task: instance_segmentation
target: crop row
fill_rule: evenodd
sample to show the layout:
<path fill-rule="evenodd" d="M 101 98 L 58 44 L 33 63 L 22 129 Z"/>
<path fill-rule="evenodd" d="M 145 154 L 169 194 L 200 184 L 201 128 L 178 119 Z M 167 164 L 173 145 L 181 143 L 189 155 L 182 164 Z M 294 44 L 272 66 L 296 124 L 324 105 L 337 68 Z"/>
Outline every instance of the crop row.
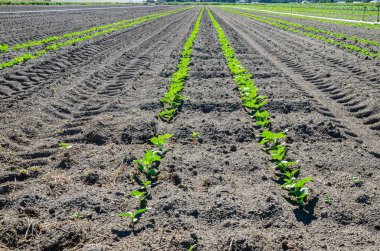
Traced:
<path fill-rule="evenodd" d="M 202 9 L 196 21 L 194 28 L 184 46 L 183 50 L 181 54 L 181 58 L 180 62 L 177 66 L 177 70 L 172 75 L 170 79 L 170 84 L 167 92 L 160 101 L 164 106 L 163 110 L 159 113 L 159 117 L 165 121 L 169 122 L 173 120 L 178 111 L 181 106 L 183 101 L 183 97 L 181 93 L 184 87 L 186 78 L 188 75 L 189 65 L 194 42 L 199 30 L 200 24 L 204 9 Z"/>
<path fill-rule="evenodd" d="M 20 43 L 10 46 L 7 44 L 0 44 L 0 52 L 14 51 L 18 51 L 23 49 L 27 49 L 41 45 L 45 45 L 51 43 L 49 42 L 64 40 L 70 38 L 84 35 L 88 35 L 93 32 L 97 32 L 105 30 L 108 30 L 112 28 L 117 28 L 122 27 L 126 24 L 148 18 L 160 17 L 160 15 L 169 12 L 164 12 L 162 13 L 158 13 L 140 17 L 132 19 L 124 20 L 104 25 L 98 26 L 83 30 L 69 33 L 59 36 L 53 36 L 45 38 L 38 40 L 33 40 L 22 43 Z M 174 10 L 172 11 L 168 11 L 174 13 L 179 10 Z"/>
<path fill-rule="evenodd" d="M 256 15 L 227 8 L 222 8 L 223 10 L 242 16 L 252 19 L 256 21 L 270 25 L 280 29 L 316 39 L 335 45 L 357 52 L 370 57 L 376 58 L 380 58 L 380 51 L 374 52 L 370 51 L 367 49 L 354 45 L 335 40 L 331 38 L 318 34 L 322 30 L 307 26 L 305 26 L 304 31 L 300 30 L 304 25 L 298 25 L 294 23 L 281 20 L 273 18 L 264 17 Z M 357 39 L 361 41 L 361 42 L 366 41 L 367 44 L 371 44 L 373 45 L 380 46 L 377 42 L 365 39 Z M 335 37 L 344 38 L 348 39 L 349 38 L 354 39 L 354 37 L 349 37 L 344 35 L 340 36 L 339 33 L 335 33 Z M 328 31 L 324 31 L 326 35 L 333 35 L 328 33 Z"/>
<path fill-rule="evenodd" d="M 66 34 L 62 36 L 56 36 L 36 41 L 31 41 L 20 45 L 16 45 L 11 49 L 14 50 L 21 48 L 28 48 L 39 45 L 48 43 L 52 41 L 59 40 L 65 38 L 70 38 L 64 41 L 51 44 L 45 47 L 45 48 L 34 53 L 27 53 L 21 56 L 13 58 L 9 61 L 0 64 L 0 69 L 5 69 L 32 59 L 40 57 L 50 51 L 55 51 L 61 48 L 66 46 L 75 44 L 79 42 L 85 41 L 95 37 L 107 34 L 127 28 L 136 25 L 153 20 L 188 9 L 189 8 L 184 8 L 175 10 L 161 13 L 157 14 L 148 15 L 134 19 L 121 21 L 116 23 L 92 28 L 87 30 Z M 1 45 L 0 48 L 6 48 L 8 51 L 8 45 Z"/>
<path fill-rule="evenodd" d="M 159 174 L 158 167 L 161 161 L 164 157 L 168 149 L 164 149 L 167 142 L 172 136 L 172 134 L 167 133 L 150 139 L 150 141 L 155 147 L 154 149 L 145 151 L 143 158 L 135 160 L 134 163 L 136 166 L 132 176 L 134 181 L 138 183 L 139 187 L 131 192 L 130 195 L 138 199 L 139 199 L 139 206 L 136 210 L 118 214 L 121 217 L 127 217 L 131 219 L 131 224 L 133 231 L 136 223 L 143 213 L 149 210 L 147 203 L 147 199 L 151 197 L 150 192 L 151 187 L 156 181 Z M 174 93 L 175 85 L 181 85 L 181 91 L 183 88 L 185 83 L 185 79 L 187 75 L 188 67 L 194 42 L 198 33 L 204 9 L 202 8 L 189 37 L 186 41 L 181 56 L 181 60 L 177 66 L 177 70 L 171 77 L 170 82 L 171 84 L 168 92 L 160 101 L 164 104 L 170 104 L 171 109 L 177 109 L 183 99 L 177 99 L 180 91 Z M 172 117 L 163 116 L 161 111 L 158 116 L 167 122 L 171 121 Z M 173 100 L 171 103 L 163 102 L 165 98 L 168 100 Z M 170 96 L 168 93 L 172 93 L 175 97 Z M 179 103 L 174 107 L 173 102 Z"/>
<path fill-rule="evenodd" d="M 310 177 L 301 179 L 298 178 L 301 169 L 296 167 L 299 161 L 290 160 L 286 158 L 288 149 L 284 141 L 287 135 L 285 131 L 273 132 L 269 112 L 263 108 L 267 102 L 266 96 L 260 95 L 258 87 L 254 83 L 249 72 L 235 56 L 235 52 L 223 30 L 208 8 L 207 10 L 212 22 L 218 34 L 219 42 L 223 53 L 225 57 L 229 68 L 239 89 L 243 105 L 248 114 L 253 118 L 256 126 L 260 133 L 259 136 L 260 139 L 259 144 L 263 146 L 264 151 L 271 155 L 271 160 L 274 164 L 274 173 L 284 189 L 288 190 L 288 195 L 292 197 L 297 204 L 301 206 L 307 203 L 309 195 L 309 188 L 304 185 L 312 180 Z"/>
<path fill-rule="evenodd" d="M 371 29 L 380 29 L 380 26 L 378 25 L 371 24 L 367 23 L 363 23 L 351 22 L 335 20 L 327 19 L 321 19 L 321 18 L 317 16 L 313 17 L 314 16 L 296 16 L 290 13 L 282 13 L 278 12 L 276 13 L 272 13 L 270 14 L 275 14 L 277 16 L 292 17 L 290 18 L 305 20 L 311 20 L 319 22 L 335 24 L 338 25 L 355 27 Z M 240 7 L 231 7 L 236 9 L 247 10 L 253 12 L 260 12 L 261 10 L 253 8 L 245 8 L 238 6 Z"/>
<path fill-rule="evenodd" d="M 139 186 L 138 188 L 130 192 L 131 196 L 139 200 L 139 205 L 136 210 L 127 212 L 119 213 L 118 216 L 123 217 L 127 217 L 131 219 L 131 224 L 133 231 L 136 223 L 143 213 L 149 210 L 147 200 L 149 198 L 151 198 L 150 190 L 157 179 L 158 173 L 159 175 L 158 167 L 162 159 L 164 158 L 166 150 L 164 148 L 167 142 L 172 136 L 171 134 L 166 134 L 164 135 L 158 135 L 157 137 L 153 137 L 150 141 L 155 147 L 153 150 L 149 150 L 145 151 L 143 158 L 135 160 L 134 163 L 136 168 L 132 172 L 132 180 L 136 182 Z"/>
<path fill-rule="evenodd" d="M 276 18 L 259 16 L 262 18 L 266 20 L 273 21 L 280 24 L 286 25 L 290 27 L 294 27 L 305 31 L 309 31 L 318 34 L 322 34 L 345 40 L 349 40 L 367 45 L 372 45 L 380 47 L 380 43 L 379 42 L 363 38 L 360 38 L 356 36 L 349 36 L 342 33 L 335 32 L 327 30 L 316 28 L 311 26 L 303 25 L 299 23 L 297 23 L 291 22 Z"/>

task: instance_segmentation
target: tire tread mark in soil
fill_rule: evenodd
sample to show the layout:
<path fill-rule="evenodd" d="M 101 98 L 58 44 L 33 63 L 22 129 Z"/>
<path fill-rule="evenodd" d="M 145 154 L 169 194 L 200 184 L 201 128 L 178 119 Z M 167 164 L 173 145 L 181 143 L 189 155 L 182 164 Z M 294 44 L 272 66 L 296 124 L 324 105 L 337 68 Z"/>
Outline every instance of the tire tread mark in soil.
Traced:
<path fill-rule="evenodd" d="M 358 135 L 359 139 L 365 141 L 365 145 L 371 149 L 370 151 L 377 152 L 376 146 L 377 144 L 373 139 L 371 132 L 367 130 L 366 125 L 362 122 L 356 121 L 355 117 L 349 116 L 347 110 L 335 105 L 331 103 L 332 100 L 329 95 L 320 95 L 324 92 L 321 92 L 316 88 L 306 82 L 302 74 L 295 74 L 297 70 L 303 72 L 303 66 L 299 65 L 291 56 L 283 56 L 276 50 L 274 50 L 272 45 L 267 43 L 266 35 L 260 36 L 256 36 L 257 29 L 255 33 L 249 29 L 238 20 L 236 19 L 236 15 L 230 15 L 226 12 L 228 15 L 221 15 L 220 10 L 214 11 L 216 17 L 223 27 L 229 27 L 235 32 L 257 51 L 266 58 L 271 61 L 273 65 L 274 65 L 295 81 L 300 88 L 318 102 L 321 107 L 325 107 L 329 114 L 330 114 L 344 123 L 351 134 Z M 286 40 L 284 39 L 279 39 L 283 45 Z M 362 116 L 365 117 L 369 117 L 369 113 Z M 373 125 L 371 129 L 377 129 Z M 229 20 L 227 25 L 226 20 L 229 19 Z M 293 66 L 297 65 L 297 67 L 288 67 Z M 357 118 L 359 113 L 356 113 Z M 263 33 L 261 30 L 259 34 Z M 369 122 L 375 122 L 375 120 Z"/>
<path fill-rule="evenodd" d="M 346 103 L 352 99 L 344 99 L 347 95 L 351 94 L 351 89 L 344 88 L 344 83 L 339 83 L 338 80 L 334 79 L 335 82 L 342 87 L 335 86 L 328 83 L 329 81 L 327 76 L 331 75 L 329 72 L 325 74 L 316 74 L 313 70 L 317 64 L 324 65 L 315 60 L 310 60 L 317 63 L 312 65 L 313 69 L 308 69 L 307 65 L 302 64 L 298 58 L 293 53 L 285 52 L 287 50 L 291 49 L 299 52 L 298 55 L 307 55 L 307 48 L 303 48 L 302 44 L 296 46 L 292 43 L 286 44 L 285 50 L 281 51 L 277 50 L 273 45 L 267 43 L 261 42 L 262 47 L 278 58 L 282 62 L 292 69 L 292 71 L 301 75 L 303 79 L 316 85 L 321 91 L 326 93 L 338 103 Z M 379 96 L 379 92 L 376 89 L 368 92 L 368 88 L 363 89 L 355 85 L 355 93 L 353 93 L 358 100 L 360 100 L 360 105 L 354 104 L 356 106 L 352 109 L 349 108 L 345 109 L 358 118 L 364 119 L 368 118 L 371 122 L 371 116 L 378 117 L 379 115 L 379 108 L 375 101 Z M 248 28 L 245 32 L 252 34 L 258 34 L 256 41 L 263 40 L 271 40 L 268 36 L 258 29 L 254 30 Z M 280 40 L 282 44 L 277 46 L 283 46 L 287 39 L 284 39 L 272 40 L 275 43 Z M 242 22 L 233 17 L 234 22 L 243 26 Z M 349 72 L 339 71 L 338 70 L 333 73 L 339 72 L 341 75 L 349 74 Z M 313 58 L 324 58 L 321 53 L 317 53 L 319 54 Z M 363 83 L 363 78 L 359 78 L 354 82 Z M 377 130 L 377 126 L 370 126 L 371 129 Z M 348 107 L 353 105 L 347 104 Z M 358 69 L 357 71 L 363 72 Z M 370 98 L 367 97 L 371 94 Z M 306 62 L 303 59 L 302 62 Z"/>
<path fill-rule="evenodd" d="M 6 94 L 2 99 L 6 102 L 6 106 L 11 106 L 13 102 L 27 98 L 43 86 L 45 86 L 52 83 L 54 78 L 60 76 L 64 72 L 66 76 L 78 69 L 97 62 L 103 61 L 102 59 L 108 56 L 109 52 L 114 50 L 121 45 L 124 47 L 130 45 L 125 43 L 125 36 L 131 35 L 131 31 L 137 32 L 144 27 L 148 26 L 150 29 L 154 30 L 153 34 L 156 34 L 167 27 L 165 26 L 158 29 L 159 30 L 152 29 L 160 23 L 154 20 L 152 22 L 144 23 L 119 32 L 116 32 L 98 39 L 94 39 L 92 42 L 86 43 L 78 48 L 74 48 L 65 54 L 65 51 L 60 52 L 56 58 L 52 59 L 47 59 L 41 63 L 34 65 L 29 69 L 22 72 L 7 71 L 4 75 L 13 80 L 15 75 L 19 75 L 28 77 L 30 81 L 27 85 L 25 82 L 26 89 L 17 81 L 9 81 L 5 78 L 0 80 L 0 94 Z M 174 14 L 176 16 L 188 16 L 192 11 L 186 11 Z M 39 82 L 33 81 L 32 77 L 36 77 L 37 74 Z M 8 90 L 1 88 L 3 86 L 8 86 Z M 136 36 L 138 40 L 141 36 Z M 162 18 L 166 20 L 167 16 Z"/>

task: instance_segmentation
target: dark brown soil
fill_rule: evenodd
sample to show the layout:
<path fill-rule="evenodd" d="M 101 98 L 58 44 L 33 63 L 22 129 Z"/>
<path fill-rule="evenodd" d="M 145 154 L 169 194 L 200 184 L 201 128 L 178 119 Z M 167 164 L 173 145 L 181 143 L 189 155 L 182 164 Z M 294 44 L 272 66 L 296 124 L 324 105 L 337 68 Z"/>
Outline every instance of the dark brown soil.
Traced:
<path fill-rule="evenodd" d="M 375 60 L 367 60 L 331 46 L 286 32 L 213 8 L 213 13 L 224 29 L 236 51 L 238 59 L 253 73 L 255 82 L 269 99 L 269 107 L 275 129 L 288 129 L 289 157 L 300 160 L 303 177 L 310 176 L 315 178 L 311 185 L 315 200 L 304 210 L 287 202 L 286 193 L 273 179 L 268 156 L 261 150 L 256 140 L 251 118 L 242 109 L 240 97 L 219 46 L 216 33 L 205 11 L 190 63 L 191 70 L 183 93 L 186 98 L 180 113 L 171 125 L 155 118 L 161 108 L 159 100 L 167 90 L 169 78 L 178 63 L 183 45 L 191 31 L 199 11 L 199 7 L 89 41 L 0 72 L 0 249 L 9 250 L 187 250 L 194 244 L 201 250 L 378 250 L 380 223 L 378 215 L 380 198 L 378 165 L 380 156 L 379 67 Z M 117 213 L 134 210 L 138 202 L 128 195 L 137 186 L 130 178 L 133 160 L 142 156 L 154 132 L 174 134 L 169 151 L 160 165 L 160 175 L 148 202 L 150 208 L 132 232 L 127 220 L 117 217 Z M 62 140 L 73 145 L 68 158 L 57 145 Z M 199 132 L 203 140 L 192 142 L 191 132 Z M 324 201 L 325 194 L 332 198 L 332 206 Z M 28 168 L 28 174 L 20 174 L 20 168 Z M 359 177 L 361 182 L 353 182 L 351 177 Z M 80 215 L 79 220 L 72 217 L 77 211 Z"/>
<path fill-rule="evenodd" d="M 173 6 L 110 6 L 30 6 L 26 7 L 16 6 L 0 6 L 0 12 L 42 11 L 72 9 L 72 11 L 58 12 L 45 12 L 23 13 L 0 13 L 0 43 L 5 43 L 12 45 L 23 42 L 61 35 L 68 33 L 123 20 L 129 19 L 158 12 L 168 11 L 179 7 Z M 74 9 L 81 9 L 80 11 Z"/>
<path fill-rule="evenodd" d="M 292 22 L 298 23 L 309 26 L 334 32 L 342 33 L 348 36 L 356 36 L 360 38 L 364 38 L 380 42 L 380 29 L 372 29 L 360 27 L 352 26 L 347 26 L 339 24 L 318 21 L 318 19 L 313 19 L 309 20 L 300 18 L 297 18 L 297 16 L 284 16 L 272 13 L 256 11 L 252 10 L 243 10 L 249 13 L 254 13 L 255 15 L 266 16 L 281 19 Z"/>

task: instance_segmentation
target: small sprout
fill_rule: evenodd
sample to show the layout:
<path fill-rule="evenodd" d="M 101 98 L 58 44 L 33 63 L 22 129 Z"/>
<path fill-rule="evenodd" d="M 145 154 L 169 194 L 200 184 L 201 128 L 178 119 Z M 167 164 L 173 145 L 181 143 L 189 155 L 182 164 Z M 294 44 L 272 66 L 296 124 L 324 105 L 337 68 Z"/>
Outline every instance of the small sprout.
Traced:
<path fill-rule="evenodd" d="M 40 167 L 36 166 L 33 166 L 28 169 L 33 172 L 37 172 L 40 171 Z"/>
<path fill-rule="evenodd" d="M 194 141 L 199 141 L 201 144 L 202 140 L 200 133 L 196 131 L 195 131 L 191 133 L 191 137 L 194 144 L 196 142 Z"/>
<path fill-rule="evenodd" d="M 49 87 L 50 93 L 51 91 L 52 96 L 54 96 L 57 90 L 57 88 L 55 84 L 51 84 Z"/>
<path fill-rule="evenodd" d="M 356 183 L 362 183 L 361 179 L 359 177 L 353 176 L 349 179 L 353 182 Z"/>
<path fill-rule="evenodd" d="M 195 251 L 197 249 L 197 245 L 196 244 L 192 244 L 192 246 L 191 244 L 188 250 L 189 251 Z"/>
<path fill-rule="evenodd" d="M 25 176 L 29 174 L 28 170 L 24 168 L 23 168 L 19 170 L 20 175 L 24 175 Z"/>
<path fill-rule="evenodd" d="M 328 194 L 325 194 L 324 197 L 324 202 L 329 205 L 332 205 L 333 203 L 332 199 L 331 198 Z"/>
<path fill-rule="evenodd" d="M 155 176 L 158 174 L 158 170 L 156 170 L 153 166 L 156 162 L 160 162 L 161 160 L 161 156 L 155 152 L 151 150 L 147 150 L 145 154 L 144 155 L 143 159 L 138 159 L 133 162 L 136 164 L 138 164 L 138 170 L 142 172 L 144 172 L 149 175 Z"/>
<path fill-rule="evenodd" d="M 78 212 L 74 212 L 71 217 L 74 219 L 78 219 L 82 218 L 82 215 Z"/>
<path fill-rule="evenodd" d="M 278 145 L 272 148 L 275 148 L 271 150 L 270 149 L 270 153 L 273 160 L 279 161 L 283 161 L 286 156 L 287 148 L 284 146 Z"/>
<path fill-rule="evenodd" d="M 144 201 L 146 199 L 147 193 L 148 192 L 143 192 L 136 190 L 134 190 L 130 192 L 130 195 L 134 197 L 139 199 L 140 201 Z"/>
<path fill-rule="evenodd" d="M 262 139 L 260 142 L 261 145 L 267 144 L 268 143 L 273 146 L 277 145 L 279 139 L 285 138 L 287 135 L 285 131 L 284 132 L 274 133 L 268 130 L 264 130 L 260 135 L 260 136 Z"/>
<path fill-rule="evenodd" d="M 152 187 L 151 186 L 152 182 L 149 180 L 145 181 L 141 181 L 141 182 L 143 186 L 142 188 L 146 189 L 147 190 Z"/>
<path fill-rule="evenodd" d="M 59 145 L 62 150 L 67 150 L 73 147 L 72 146 L 72 145 L 69 144 L 64 142 L 60 142 Z"/>
<path fill-rule="evenodd" d="M 309 188 L 304 185 L 314 179 L 309 177 L 296 181 L 294 180 L 296 179 L 284 179 L 285 183 L 283 186 L 284 188 L 289 190 L 288 194 L 294 196 L 298 205 L 302 206 L 306 204 L 307 198 L 309 195 Z"/>
<path fill-rule="evenodd" d="M 138 218 L 141 214 L 146 212 L 149 208 L 141 208 L 143 209 L 139 209 L 133 212 L 127 212 L 118 214 L 118 216 L 123 217 L 129 217 L 131 220 L 132 227 L 134 228 L 134 224 L 138 221 Z"/>
<path fill-rule="evenodd" d="M 151 139 L 150 140 L 157 148 L 160 152 L 161 151 L 163 150 L 163 146 L 167 143 L 168 139 L 169 139 L 174 135 L 170 134 L 165 134 L 163 135 L 157 135 L 157 137 L 154 137 Z"/>
<path fill-rule="evenodd" d="M 176 111 L 177 113 L 177 108 L 173 108 L 169 109 L 165 109 L 159 113 L 159 117 L 163 119 L 163 120 L 172 121 L 173 117 L 174 118 Z"/>

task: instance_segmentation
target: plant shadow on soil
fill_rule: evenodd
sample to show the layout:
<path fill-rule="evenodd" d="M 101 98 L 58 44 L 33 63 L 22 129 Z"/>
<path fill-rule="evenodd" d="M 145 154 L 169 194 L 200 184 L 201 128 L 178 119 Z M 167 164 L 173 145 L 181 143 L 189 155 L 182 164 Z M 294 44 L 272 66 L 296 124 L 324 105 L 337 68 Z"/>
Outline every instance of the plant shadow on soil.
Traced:
<path fill-rule="evenodd" d="M 154 228 L 154 224 L 150 223 L 144 226 L 141 226 L 140 228 L 132 230 L 121 230 L 113 228 L 113 229 L 111 230 L 113 235 L 114 233 L 118 238 L 122 238 L 129 237 L 133 235 L 136 235 L 148 229 L 149 228 L 153 229 Z"/>
<path fill-rule="evenodd" d="M 315 216 L 314 211 L 314 210 L 319 200 L 319 198 L 318 197 L 314 197 L 304 208 L 297 208 L 293 210 L 293 211 L 298 222 L 302 222 L 304 225 L 308 225 L 314 220 L 319 219 Z"/>

